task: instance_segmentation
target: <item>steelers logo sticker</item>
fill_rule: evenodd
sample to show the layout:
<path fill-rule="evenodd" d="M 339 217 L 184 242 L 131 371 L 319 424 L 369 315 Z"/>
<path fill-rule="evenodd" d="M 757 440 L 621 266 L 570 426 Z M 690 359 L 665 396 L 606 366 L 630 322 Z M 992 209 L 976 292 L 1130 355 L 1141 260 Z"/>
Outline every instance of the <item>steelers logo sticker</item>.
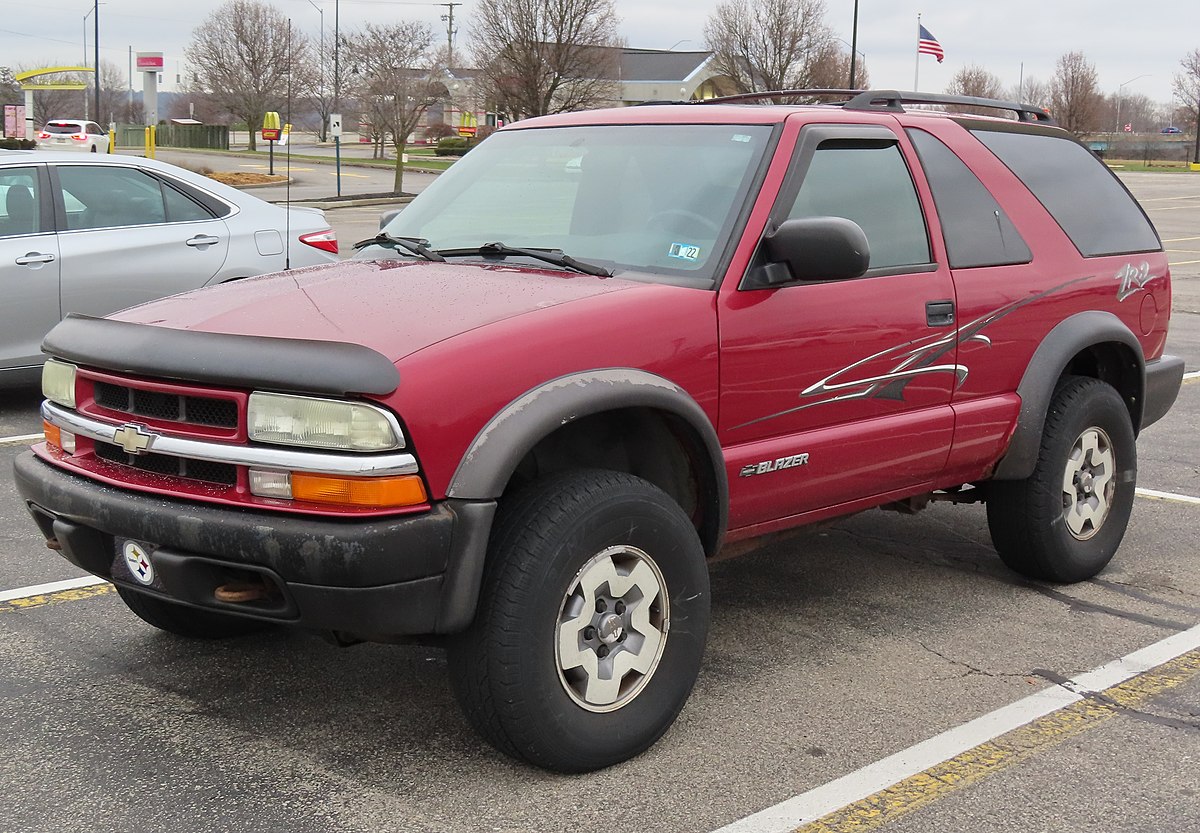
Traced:
<path fill-rule="evenodd" d="M 147 552 L 141 545 L 133 541 L 128 541 L 124 544 L 123 551 L 126 564 L 133 578 L 143 584 L 148 585 L 152 584 L 154 579 L 154 571 Z"/>

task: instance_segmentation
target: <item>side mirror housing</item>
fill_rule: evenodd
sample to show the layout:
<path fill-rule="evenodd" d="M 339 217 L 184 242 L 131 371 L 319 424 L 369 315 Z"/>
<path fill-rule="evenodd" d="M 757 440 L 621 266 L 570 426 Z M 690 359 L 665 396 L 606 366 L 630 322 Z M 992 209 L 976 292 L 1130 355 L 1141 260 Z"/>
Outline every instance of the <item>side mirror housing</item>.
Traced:
<path fill-rule="evenodd" d="M 402 209 L 393 209 L 380 214 L 379 229 L 382 230 L 397 216 L 401 213 Z"/>
<path fill-rule="evenodd" d="M 769 262 L 755 281 L 756 286 L 775 286 L 791 282 L 814 281 L 834 281 L 860 277 L 868 271 L 870 260 L 869 245 L 865 234 L 859 225 L 851 220 L 839 217 L 812 217 L 786 220 L 774 231 L 764 237 L 764 246 Z"/>

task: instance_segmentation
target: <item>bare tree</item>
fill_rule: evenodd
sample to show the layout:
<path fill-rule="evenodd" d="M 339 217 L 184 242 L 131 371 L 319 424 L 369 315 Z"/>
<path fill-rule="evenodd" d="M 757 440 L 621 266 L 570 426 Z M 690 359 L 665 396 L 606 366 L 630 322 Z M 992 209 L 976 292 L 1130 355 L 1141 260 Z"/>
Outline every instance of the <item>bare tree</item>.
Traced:
<path fill-rule="evenodd" d="M 1180 70 L 1173 76 L 1173 91 L 1175 100 L 1186 117 L 1176 116 L 1176 121 L 1192 125 L 1200 124 L 1198 117 L 1200 102 L 1200 49 L 1196 49 L 1180 60 Z"/>
<path fill-rule="evenodd" d="M 396 157 L 393 190 L 397 193 L 402 192 L 403 154 L 410 135 L 414 132 L 437 92 L 445 90 L 437 80 L 431 48 L 434 35 L 427 24 L 416 22 L 400 22 L 392 24 L 369 24 L 347 38 L 343 59 L 351 62 L 357 95 L 369 109 L 372 127 L 390 137 Z"/>
<path fill-rule="evenodd" d="M 0 66 L 0 106 L 21 104 L 24 99 L 19 86 L 14 77 L 15 73 L 9 66 Z"/>
<path fill-rule="evenodd" d="M 229 113 L 246 123 L 250 133 L 250 149 L 255 150 L 256 131 L 267 111 L 287 111 L 288 75 L 294 69 L 298 71 L 310 63 L 308 39 L 292 26 L 284 14 L 272 6 L 256 0 L 228 0 L 195 29 L 184 54 L 195 69 L 198 86 L 206 91 Z"/>
<path fill-rule="evenodd" d="M 969 65 L 956 72 L 945 89 L 945 94 L 996 99 L 1002 99 L 1005 95 L 1003 83 L 1000 78 L 982 67 L 975 65 Z M 998 115 L 997 111 L 992 108 L 965 106 L 955 106 L 955 111 L 981 115 Z"/>
<path fill-rule="evenodd" d="M 1049 88 L 1047 84 L 1035 78 L 1024 78 L 1012 92 L 1013 101 L 1041 106 L 1048 105 L 1050 98 Z"/>
<path fill-rule="evenodd" d="M 843 89 L 848 87 L 850 71 L 850 52 L 839 47 L 835 41 L 831 40 L 824 51 L 815 58 L 812 64 L 807 84 L 810 88 L 825 89 Z M 856 64 L 854 89 L 865 90 L 870 88 L 869 74 L 864 58 L 860 55 Z"/>
<path fill-rule="evenodd" d="M 1061 126 L 1078 137 L 1098 129 L 1102 97 L 1099 90 L 1096 71 L 1081 52 L 1071 52 L 1060 56 L 1056 64 L 1056 70 L 1049 87 L 1051 113 Z"/>
<path fill-rule="evenodd" d="M 473 56 L 480 69 L 477 81 L 494 108 L 511 119 L 604 106 L 620 100 L 619 69 L 621 43 L 613 0 L 480 0 L 471 23 Z"/>
<path fill-rule="evenodd" d="M 741 92 L 796 89 L 818 86 L 814 82 L 819 64 L 830 54 L 833 35 L 825 20 L 824 0 L 725 0 L 717 5 L 705 25 L 705 38 L 714 55 L 714 68 L 731 79 Z M 835 86 L 842 87 L 845 80 Z"/>

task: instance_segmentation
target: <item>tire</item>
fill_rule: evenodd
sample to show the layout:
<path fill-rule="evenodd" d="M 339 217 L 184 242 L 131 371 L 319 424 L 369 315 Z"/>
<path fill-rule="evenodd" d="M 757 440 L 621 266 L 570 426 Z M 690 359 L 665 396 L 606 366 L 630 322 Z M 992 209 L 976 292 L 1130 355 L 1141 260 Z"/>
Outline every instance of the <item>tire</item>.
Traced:
<path fill-rule="evenodd" d="M 270 625 L 264 622 L 197 609 L 165 601 L 141 592 L 126 589 L 117 585 L 116 590 L 121 599 L 134 614 L 152 626 L 181 637 L 200 639 L 221 639 L 250 634 L 264 629 Z"/>
<path fill-rule="evenodd" d="M 709 625 L 709 582 L 704 553 L 695 528 L 681 508 L 661 490 L 638 477 L 610 471 L 576 471 L 542 479 L 504 504 L 491 540 L 478 610 L 472 626 L 449 643 L 450 680 L 456 695 L 471 725 L 499 751 L 543 768 L 568 773 L 593 771 L 633 757 L 651 746 L 670 727 L 688 697 L 699 671 Z"/>
<path fill-rule="evenodd" d="M 93 144 L 90 148 L 90 152 L 93 153 L 98 153 L 97 147 Z"/>
<path fill-rule="evenodd" d="M 987 517 L 993 543 L 1006 566 L 1030 578 L 1063 583 L 1081 582 L 1098 574 L 1112 559 L 1124 535 L 1134 500 L 1136 480 L 1136 444 L 1129 413 L 1116 389 L 1098 379 L 1068 376 L 1059 383 L 1047 414 L 1038 459 L 1033 473 L 1026 480 L 991 483 L 987 501 Z"/>

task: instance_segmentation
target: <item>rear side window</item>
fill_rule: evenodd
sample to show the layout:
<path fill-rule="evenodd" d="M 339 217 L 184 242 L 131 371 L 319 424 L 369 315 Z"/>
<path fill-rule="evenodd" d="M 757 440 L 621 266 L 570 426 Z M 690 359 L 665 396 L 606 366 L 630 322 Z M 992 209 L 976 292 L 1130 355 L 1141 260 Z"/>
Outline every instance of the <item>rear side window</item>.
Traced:
<path fill-rule="evenodd" d="M 971 132 L 986 146 L 1022 181 L 1049 212 L 1083 256 L 1090 257 L 1162 250 L 1161 245 L 1153 228 L 1129 193 L 1112 173 L 1084 147 L 1069 138 L 1049 135 L 977 129 Z"/>
<path fill-rule="evenodd" d="M 957 269 L 1027 263 L 1032 259 L 1031 251 L 1009 218 L 991 194 L 970 169 L 941 141 L 925 131 L 912 129 L 907 132 L 917 151 L 929 182 L 945 239 L 950 267 Z"/>
<path fill-rule="evenodd" d="M 896 143 L 837 141 L 821 143 L 814 154 L 795 201 L 788 215 L 789 219 L 825 216 L 843 217 L 856 222 L 865 232 L 870 248 L 870 270 L 893 268 L 926 264 L 931 260 L 924 219 L 911 175 Z"/>

